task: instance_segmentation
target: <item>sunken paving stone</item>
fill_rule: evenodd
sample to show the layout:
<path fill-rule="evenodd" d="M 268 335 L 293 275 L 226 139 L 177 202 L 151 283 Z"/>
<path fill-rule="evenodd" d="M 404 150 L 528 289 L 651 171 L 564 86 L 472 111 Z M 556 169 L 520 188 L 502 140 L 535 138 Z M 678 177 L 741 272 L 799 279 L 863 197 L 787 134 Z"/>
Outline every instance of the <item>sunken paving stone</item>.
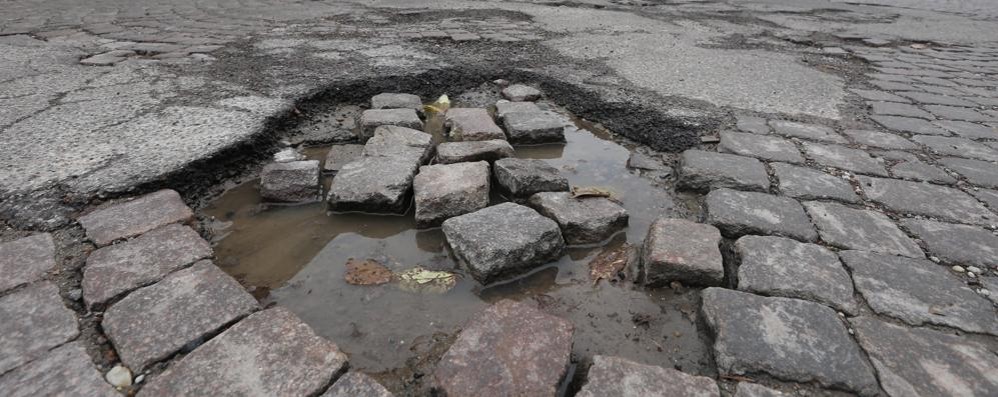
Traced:
<path fill-rule="evenodd" d="M 327 155 L 323 168 L 326 171 L 337 172 L 347 163 L 354 161 L 362 156 L 364 145 L 354 144 L 344 144 L 342 145 L 335 145 L 331 147 Z"/>
<path fill-rule="evenodd" d="M 956 172 L 965 177 L 970 183 L 985 187 L 998 188 L 998 164 L 979 160 L 955 158 L 944 158 L 938 161 L 943 165 L 951 170 Z"/>
<path fill-rule="evenodd" d="M 85 349 L 83 342 L 70 342 L 47 352 L 43 357 L 0 376 L 0 388 L 6 397 L 67 396 L 119 397 L 121 396 L 103 377 L 93 364 Z"/>
<path fill-rule="evenodd" d="M 931 120 L 935 118 L 931 114 L 911 104 L 891 102 L 867 102 L 874 114 L 881 115 L 890 115 L 899 116 L 916 117 Z"/>
<path fill-rule="evenodd" d="M 77 320 L 74 312 L 64 306 L 57 287 L 49 282 L 43 280 L 0 298 L 0 318 L 5 320 L 0 322 L 0 373 L 1 374 L 46 355 L 49 350 L 79 335 Z"/>
<path fill-rule="evenodd" d="M 876 313 L 895 318 L 912 325 L 934 324 L 951 327 L 970 332 L 998 335 L 998 317 L 992 304 L 967 286 L 945 266 L 938 265 L 929 260 L 898 257 L 861 251 L 841 251 L 840 256 L 844 264 L 850 269 L 856 288 Z"/>
<path fill-rule="evenodd" d="M 503 193 L 516 199 L 526 199 L 536 193 L 565 191 L 569 191 L 569 184 L 567 179 L 561 175 L 558 169 L 543 160 L 535 159 L 506 158 L 494 162 L 494 172 L 499 188 Z"/>
<path fill-rule="evenodd" d="M 452 142 L 446 142 L 440 143 L 437 147 L 436 162 L 443 164 L 448 164 L 464 162 L 484 161 L 493 162 L 503 158 L 512 157 L 515 153 L 514 149 L 506 140 L 500 139 L 492 140 Z"/>
<path fill-rule="evenodd" d="M 471 213 L 448 219 L 442 225 L 447 242 L 457 258 L 465 264 L 473 277 L 481 283 L 485 284 L 522 273 L 556 260 L 560 257 L 564 249 L 565 243 L 558 225 L 555 221 L 541 215 L 531 208 L 513 203 L 503 203 Z"/>
<path fill-rule="evenodd" d="M 516 102 L 527 101 L 534 101 L 540 98 L 541 93 L 538 89 L 528 86 L 520 84 L 515 84 L 504 88 L 501 92 L 505 99 Z"/>
<path fill-rule="evenodd" d="M 423 129 L 423 123 L 418 116 L 415 109 L 372 109 L 363 111 L 360 117 L 360 125 L 361 129 L 360 136 L 362 143 L 373 136 L 376 128 L 380 126 L 391 125 L 405 127 L 418 130 Z"/>
<path fill-rule="evenodd" d="M 659 158 L 637 152 L 631 152 L 628 158 L 626 165 L 628 168 L 652 171 L 667 171 L 671 173 L 672 168 L 664 164 L 663 160 Z"/>
<path fill-rule="evenodd" d="M 284 202 L 308 202 L 317 201 L 320 195 L 319 174 L 319 161 L 314 160 L 272 163 L 265 166 L 261 172 L 260 181 L 260 195 L 265 201 Z"/>
<path fill-rule="evenodd" d="M 593 363 L 588 370 L 586 383 L 575 396 L 579 397 L 632 396 L 700 396 L 704 397 L 713 396 L 720 397 L 719 388 L 713 379 L 707 377 L 690 375 L 674 369 L 642 364 L 614 356 L 594 355 Z"/>
<path fill-rule="evenodd" d="M 505 139 L 505 135 L 502 129 L 493 121 L 492 117 L 485 108 L 452 108 L 446 111 L 445 121 L 449 128 L 448 137 L 454 141 L 475 141 Z"/>
<path fill-rule="evenodd" d="M 791 163 L 803 163 L 804 160 L 796 146 L 789 140 L 775 136 L 762 136 L 755 134 L 726 131 L 720 133 L 719 151 L 738 155 L 754 157 L 771 161 L 779 161 Z"/>
<path fill-rule="evenodd" d="M 403 213 L 409 206 L 413 180 L 419 166 L 412 159 L 389 157 L 363 157 L 343 166 L 333 179 L 327 201 L 332 210 L 340 212 Z"/>
<path fill-rule="evenodd" d="M 709 193 L 706 198 L 707 222 L 719 228 L 726 237 L 733 238 L 748 234 L 775 235 L 785 236 L 804 241 L 815 241 L 818 235 L 800 204 L 793 199 L 761 193 L 745 192 L 728 189 L 719 189 Z"/>
<path fill-rule="evenodd" d="M 870 118 L 885 128 L 896 131 L 927 135 L 950 135 L 949 132 L 935 125 L 924 119 L 908 117 L 883 115 L 875 115 Z"/>
<path fill-rule="evenodd" d="M 809 168 L 780 163 L 771 164 L 777 179 L 780 192 L 784 195 L 802 200 L 829 199 L 847 202 L 858 202 L 860 199 L 849 182 L 844 179 L 816 170 Z"/>
<path fill-rule="evenodd" d="M 645 283 L 655 287 L 664 286 L 673 281 L 694 285 L 721 285 L 724 275 L 722 257 L 719 247 L 721 236 L 719 230 L 713 226 L 681 219 L 659 218 L 652 223 L 644 242 L 642 253 L 642 263 L 645 274 Z"/>
<path fill-rule="evenodd" d="M 767 123 L 766 119 L 752 116 L 736 116 L 736 128 L 741 131 L 749 132 L 757 134 L 768 134 L 772 131 Z"/>
<path fill-rule="evenodd" d="M 973 109 L 964 107 L 940 105 L 924 105 L 923 108 L 924 108 L 941 119 L 942 119 L 977 122 L 993 122 L 998 121 L 998 119 L 981 113 Z"/>
<path fill-rule="evenodd" d="M 954 184 L 957 180 L 953 177 L 941 169 L 918 160 L 909 160 L 897 164 L 890 168 L 894 177 L 914 181 L 922 181 L 943 184 Z"/>
<path fill-rule="evenodd" d="M 413 109 L 418 113 L 422 113 L 423 109 L 422 99 L 417 95 L 401 93 L 383 93 L 375 95 L 371 99 L 371 109 Z"/>
<path fill-rule="evenodd" d="M 860 184 L 866 196 L 871 200 L 887 207 L 892 210 L 905 213 L 937 217 L 941 219 L 962 223 L 981 224 L 987 224 L 994 223 L 998 215 L 991 212 L 980 203 L 972 197 L 958 189 L 930 184 L 892 179 L 865 177 L 858 177 Z"/>
<path fill-rule="evenodd" d="M 872 157 L 864 151 L 836 145 L 828 145 L 809 143 L 804 143 L 804 150 L 809 157 L 821 165 L 829 166 L 862 174 L 867 174 L 879 176 L 888 176 L 887 172 L 884 166 L 883 161 Z"/>
<path fill-rule="evenodd" d="M 967 158 L 989 161 L 998 161 L 998 149 L 986 146 L 971 140 L 962 138 L 944 137 L 922 136 L 915 136 L 913 140 L 928 147 L 939 154 Z"/>
<path fill-rule="evenodd" d="M 786 136 L 822 142 L 845 144 L 848 141 L 843 137 L 835 133 L 833 129 L 825 126 L 788 121 L 780 120 L 771 120 L 769 123 L 776 134 Z"/>
<path fill-rule="evenodd" d="M 828 305 L 837 310 L 852 314 L 857 312 L 857 304 L 853 297 L 852 281 L 835 253 L 819 245 L 802 243 L 787 238 L 767 236 L 746 236 L 736 240 L 735 251 L 742 260 L 738 268 L 738 289 L 762 295 L 804 299 Z"/>
<path fill-rule="evenodd" d="M 138 372 L 155 362 L 166 358 L 190 344 L 200 340 L 228 324 L 258 308 L 256 300 L 234 279 L 219 269 L 209 261 L 203 260 L 186 269 L 175 272 L 155 284 L 135 291 L 113 305 L 105 312 L 101 325 L 124 364 L 132 370 Z"/>
<path fill-rule="evenodd" d="M 538 112 L 515 112 L 506 114 L 503 119 L 504 125 L 510 141 L 515 144 L 532 144 L 565 142 L 564 129 L 567 123 L 562 115 L 549 111 L 540 111 Z"/>
<path fill-rule="evenodd" d="M 148 194 L 131 200 L 113 205 L 109 207 L 94 211 L 77 219 L 86 231 L 88 237 L 99 246 L 104 246 L 116 240 L 135 236 L 167 224 L 191 220 L 194 212 L 185 204 L 176 191 L 166 189 Z"/>
<path fill-rule="evenodd" d="M 415 218 L 418 228 L 438 227 L 446 219 L 480 210 L 488 206 L 490 197 L 490 166 L 485 161 L 422 166 L 414 179 Z"/>
<path fill-rule="evenodd" d="M 162 373 L 153 377 L 139 392 L 138 396 L 164 396 L 199 395 L 210 389 L 214 395 L 234 396 L 251 395 L 281 395 L 294 396 L 317 395 L 345 368 L 347 357 L 335 344 L 319 336 L 293 313 L 282 307 L 275 307 L 254 314 L 242 320 L 171 365 Z"/>
<path fill-rule="evenodd" d="M 784 393 L 758 384 L 745 382 L 739 382 L 736 387 L 736 391 L 733 397 L 783 397 L 787 395 Z"/>
<path fill-rule="evenodd" d="M 605 197 L 574 197 L 570 192 L 540 192 L 530 197 L 528 201 L 529 205 L 541 214 L 555 220 L 558 224 L 567 244 L 578 245 L 595 244 L 606 240 L 627 227 L 629 217 L 625 209 L 618 204 Z"/>
<path fill-rule="evenodd" d="M 433 150 L 432 136 L 422 131 L 410 128 L 397 126 L 381 126 L 376 128 L 374 134 L 363 147 L 362 155 L 368 157 L 388 157 L 402 159 L 417 164 L 425 164 L 431 157 Z"/>
<path fill-rule="evenodd" d="M 877 394 L 878 388 L 871 366 L 865 361 L 859 348 L 850 337 L 846 328 L 833 309 L 808 301 L 778 297 L 763 297 L 747 293 L 712 287 L 702 291 L 702 312 L 708 326 L 715 337 L 713 351 L 720 376 L 766 373 L 780 379 L 799 382 L 815 382 L 825 387 L 845 390 L 867 396 Z"/>
<path fill-rule="evenodd" d="M 965 121 L 947 120 L 940 120 L 933 123 L 954 133 L 959 136 L 968 138 L 998 139 L 998 127 L 989 126 Z"/>
<path fill-rule="evenodd" d="M 869 356 L 879 376 L 883 390 L 892 397 L 913 396 L 951 396 L 958 395 L 989 396 L 998 395 L 998 376 L 994 373 L 998 365 L 998 356 L 985 347 L 956 336 L 930 329 L 902 327 L 870 317 L 850 319 L 859 343 Z"/>
<path fill-rule="evenodd" d="M 503 120 L 506 114 L 518 112 L 537 112 L 542 110 L 536 103 L 524 101 L 516 102 L 501 100 L 496 103 L 496 119 Z"/>
<path fill-rule="evenodd" d="M 697 150 L 687 150 L 681 154 L 679 162 L 678 180 L 677 184 L 680 189 L 702 192 L 715 189 L 724 188 L 753 191 L 768 191 L 770 184 L 770 180 L 763 163 L 755 158 Z"/>
<path fill-rule="evenodd" d="M 872 147 L 891 150 L 910 150 L 918 148 L 914 143 L 898 135 L 883 132 L 866 130 L 846 130 L 842 132 L 856 143 Z"/>
<path fill-rule="evenodd" d="M 570 361 L 574 328 L 571 322 L 543 312 L 527 304 L 508 300 L 502 300 L 486 309 L 468 322 L 434 369 L 432 378 L 435 389 L 443 396 L 556 396 L 561 382 L 567 374 Z"/>
<path fill-rule="evenodd" d="M 55 256 L 55 246 L 51 235 L 47 233 L 42 233 L 0 244 L 0 292 L 38 280 L 48 271 L 56 267 Z"/>
<path fill-rule="evenodd" d="M 817 227 L 823 241 L 832 246 L 844 249 L 868 250 L 876 252 L 920 258 L 924 256 L 918 245 L 900 230 L 887 216 L 877 212 L 850 208 L 839 204 L 819 202 L 806 202 L 804 205 L 812 220 Z"/>
<path fill-rule="evenodd" d="M 84 302 L 91 308 L 101 305 L 118 295 L 157 281 L 169 273 L 212 255 L 212 250 L 208 243 L 189 227 L 181 225 L 173 224 L 149 232 L 129 241 L 96 250 L 87 258 L 81 284 Z"/>
<path fill-rule="evenodd" d="M 929 253 L 937 257 L 945 263 L 956 265 L 973 266 L 988 268 L 998 265 L 998 236 L 987 230 L 974 226 L 953 224 L 926 220 L 909 219 L 902 221 L 902 225 L 926 244 Z"/>
<path fill-rule="evenodd" d="M 370 377 L 362 373 L 351 371 L 339 378 L 321 397 L 392 397 L 393 395 L 379 383 Z"/>

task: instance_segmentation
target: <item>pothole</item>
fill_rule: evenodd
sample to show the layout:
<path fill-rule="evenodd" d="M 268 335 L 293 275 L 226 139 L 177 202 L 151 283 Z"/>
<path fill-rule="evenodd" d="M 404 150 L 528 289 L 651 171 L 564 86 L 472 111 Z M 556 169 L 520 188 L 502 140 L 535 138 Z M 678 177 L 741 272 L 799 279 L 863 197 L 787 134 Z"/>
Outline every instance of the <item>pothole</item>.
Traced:
<path fill-rule="evenodd" d="M 291 309 L 320 334 L 336 342 L 349 355 L 352 368 L 371 374 L 392 390 L 407 395 L 429 386 L 422 380 L 464 324 L 489 304 L 504 299 L 531 301 L 545 311 L 567 319 L 575 325 L 573 362 L 585 363 L 598 353 L 620 356 L 643 363 L 681 369 L 690 373 L 713 375 L 711 360 L 696 314 L 698 290 L 687 288 L 646 288 L 640 284 L 637 252 L 631 252 L 630 264 L 615 281 L 593 281 L 589 263 L 603 252 L 615 250 L 626 244 L 639 248 L 652 221 L 659 217 L 688 218 L 695 216 L 695 199 L 673 192 L 667 157 L 620 137 L 601 126 L 571 115 L 554 97 L 536 101 L 539 107 L 570 121 L 564 128 L 564 143 L 514 145 L 514 158 L 538 159 L 555 168 L 574 188 L 595 187 L 597 192 L 610 192 L 629 215 L 628 225 L 610 238 L 595 244 L 568 246 L 557 260 L 485 285 L 473 278 L 466 263 L 457 259 L 440 227 L 418 229 L 411 198 L 403 215 L 332 212 L 327 200 L 334 173 L 321 174 L 322 201 L 297 205 L 267 204 L 261 196 L 259 178 L 249 179 L 225 191 L 200 211 L 213 221 L 216 263 L 250 289 L 258 299 Z M 322 123 L 307 123 L 290 139 L 307 159 L 319 161 L 321 170 L 333 144 L 317 144 L 323 135 L 340 142 L 362 130 L 355 118 L 370 103 L 337 103 L 323 107 Z M 456 282 L 451 288 L 412 290 L 396 281 L 379 285 L 352 285 L 345 280 L 349 259 L 357 261 L 372 260 L 389 268 L 396 276 L 415 267 L 456 274 Z M 497 87 L 485 85 L 465 92 L 452 93 L 451 108 L 487 108 L 493 118 L 500 95 Z M 423 130 L 432 136 L 434 144 L 449 141 L 441 114 L 427 116 Z M 490 207 L 511 200 L 501 194 L 492 166 Z"/>

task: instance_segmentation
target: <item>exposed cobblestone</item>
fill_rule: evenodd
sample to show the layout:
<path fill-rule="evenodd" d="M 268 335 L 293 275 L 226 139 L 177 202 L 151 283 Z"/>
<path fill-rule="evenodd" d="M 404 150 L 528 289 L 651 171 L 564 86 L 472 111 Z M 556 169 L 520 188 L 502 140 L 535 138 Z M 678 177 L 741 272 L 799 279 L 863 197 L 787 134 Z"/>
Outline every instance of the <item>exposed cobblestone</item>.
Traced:
<path fill-rule="evenodd" d="M 56 267 L 54 243 L 51 234 L 42 233 L 9 242 L 0 244 L 0 293 L 21 285 L 33 282 L 41 278 L 48 271 Z"/>

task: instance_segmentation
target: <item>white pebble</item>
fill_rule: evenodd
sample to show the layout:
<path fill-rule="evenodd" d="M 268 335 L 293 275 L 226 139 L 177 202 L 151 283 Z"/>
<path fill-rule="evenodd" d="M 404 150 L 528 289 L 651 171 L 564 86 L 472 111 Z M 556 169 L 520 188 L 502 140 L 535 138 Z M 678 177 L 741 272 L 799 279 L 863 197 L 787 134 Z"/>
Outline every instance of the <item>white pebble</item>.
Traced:
<path fill-rule="evenodd" d="M 970 272 L 977 274 L 981 274 L 982 273 L 981 269 L 975 266 L 969 266 L 968 268 L 967 266 L 967 271 Z"/>
<path fill-rule="evenodd" d="M 126 367 L 119 364 L 109 370 L 105 376 L 107 382 L 117 388 L 124 388 L 132 385 L 132 375 L 130 370 Z"/>
<path fill-rule="evenodd" d="M 982 288 L 983 289 L 978 290 L 978 293 L 984 296 L 988 296 L 990 295 L 990 291 Z"/>
<path fill-rule="evenodd" d="M 971 278 L 975 278 L 976 276 L 976 274 L 972 272 L 967 272 L 967 276 Z"/>
<path fill-rule="evenodd" d="M 962 266 L 956 265 L 951 268 L 954 272 L 961 273 L 965 272 L 966 270 Z"/>

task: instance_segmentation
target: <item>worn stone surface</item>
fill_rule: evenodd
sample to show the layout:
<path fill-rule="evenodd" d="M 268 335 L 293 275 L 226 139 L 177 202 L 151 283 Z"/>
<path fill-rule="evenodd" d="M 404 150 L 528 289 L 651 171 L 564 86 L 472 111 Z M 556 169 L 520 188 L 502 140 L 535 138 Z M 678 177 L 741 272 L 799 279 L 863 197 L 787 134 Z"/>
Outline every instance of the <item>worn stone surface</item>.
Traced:
<path fill-rule="evenodd" d="M 575 198 L 570 192 L 540 192 L 531 196 L 528 201 L 529 206 L 533 208 L 543 215 L 555 220 L 561 229 L 562 235 L 567 243 L 575 245 L 595 244 L 608 239 L 625 228 L 628 223 L 629 216 L 623 207 L 607 198 L 601 197 L 585 197 Z"/>
<path fill-rule="evenodd" d="M 392 397 L 393 395 L 379 383 L 370 377 L 360 372 L 355 372 L 351 371 L 339 378 L 321 397 Z"/>
<path fill-rule="evenodd" d="M 354 144 L 344 144 L 340 145 L 333 145 L 330 149 L 325 160 L 323 167 L 324 171 L 330 171 L 335 172 L 340 170 L 344 165 L 357 159 L 362 156 L 364 145 Z"/>
<path fill-rule="evenodd" d="M 287 147 L 280 150 L 273 154 L 272 158 L 275 163 L 283 163 L 306 160 L 305 155 L 300 152 L 297 148 L 291 147 Z"/>
<path fill-rule="evenodd" d="M 513 102 L 511 101 L 501 100 L 496 103 L 496 119 L 503 120 L 506 114 L 517 112 L 537 112 L 542 110 L 536 103 L 525 101 Z"/>
<path fill-rule="evenodd" d="M 175 272 L 153 285 L 136 290 L 106 310 L 101 325 L 104 331 L 113 344 L 123 363 L 133 371 L 140 372 L 150 364 L 162 360 L 191 343 L 199 340 L 257 308 L 257 302 L 237 281 L 219 269 L 209 261 L 203 260 L 188 268 Z"/>
<path fill-rule="evenodd" d="M 864 151 L 836 145 L 826 145 L 810 143 L 805 143 L 804 146 L 805 151 L 810 158 L 822 165 L 829 166 L 862 174 L 882 176 L 888 176 L 882 161 L 872 157 Z"/>
<path fill-rule="evenodd" d="M 787 395 L 779 391 L 757 384 L 745 382 L 738 383 L 734 397 L 782 397 Z"/>
<path fill-rule="evenodd" d="M 923 105 L 923 107 L 934 115 L 941 119 L 957 120 L 964 121 L 991 122 L 998 121 L 998 119 L 982 113 L 970 108 L 957 106 L 937 105 Z"/>
<path fill-rule="evenodd" d="M 791 163 L 803 163 L 804 159 L 795 145 L 789 140 L 775 136 L 762 136 L 755 134 L 726 131 L 720 133 L 719 151 L 738 155 L 754 157 L 771 161 L 779 161 Z"/>
<path fill-rule="evenodd" d="M 370 157 L 385 157 L 401 159 L 417 164 L 425 164 L 432 155 L 433 149 L 432 136 L 428 133 L 410 128 L 397 126 L 381 126 L 376 128 L 373 135 L 364 146 L 363 156 Z"/>
<path fill-rule="evenodd" d="M 895 211 L 907 213 L 937 217 L 941 219 L 963 223 L 980 224 L 994 223 L 996 216 L 972 197 L 961 191 L 953 188 L 923 183 L 880 178 L 864 177 L 859 177 L 860 184 L 867 198 L 883 205 Z"/>
<path fill-rule="evenodd" d="M 756 373 L 767 373 L 777 378 L 800 382 L 815 382 L 826 387 L 846 390 L 867 396 L 877 394 L 878 386 L 871 367 L 864 359 L 859 348 L 850 337 L 845 326 L 831 308 L 812 302 L 780 297 L 769 298 L 713 287 L 702 291 L 702 312 L 709 328 L 715 336 L 713 351 L 720 375 L 740 375 Z"/>
<path fill-rule="evenodd" d="M 875 312 L 901 320 L 912 325 L 932 324 L 953 327 L 969 332 L 998 334 L 998 318 L 990 301 L 979 295 L 968 287 L 947 268 L 924 259 L 905 258 L 861 251 L 842 251 L 840 256 L 844 264 L 850 269 L 856 288 Z"/>
<path fill-rule="evenodd" d="M 281 307 L 274 307 L 249 316 L 199 347 L 151 379 L 139 392 L 138 396 L 162 396 L 197 395 L 208 389 L 217 395 L 315 395 L 322 391 L 345 366 L 347 358 L 335 344 L 319 336 L 293 313 Z"/>
<path fill-rule="evenodd" d="M 538 112 L 512 112 L 505 115 L 503 121 L 509 140 L 515 144 L 533 144 L 542 143 L 565 142 L 564 129 L 567 123 L 562 116 L 556 113 L 548 111 Z"/>
<path fill-rule="evenodd" d="M 55 257 L 55 246 L 51 235 L 47 233 L 41 233 L 0 244 L 0 292 L 40 279 L 45 273 L 56 266 Z"/>
<path fill-rule="evenodd" d="M 835 247 L 847 249 L 865 250 L 889 254 L 920 258 L 924 256 L 918 245 L 900 230 L 887 216 L 873 211 L 854 209 L 839 204 L 818 202 L 806 202 L 804 205 L 813 222 L 817 227 L 822 240 L 826 243 Z"/>
<path fill-rule="evenodd" d="M 771 131 L 766 119 L 758 117 L 741 115 L 736 115 L 736 128 L 741 131 L 749 132 L 757 134 L 769 134 Z"/>
<path fill-rule="evenodd" d="M 487 109 L 481 108 L 452 108 L 446 111 L 445 119 L 449 129 L 449 138 L 454 141 L 467 141 L 500 140 L 506 139 L 504 132 L 493 120 Z"/>
<path fill-rule="evenodd" d="M 666 165 L 665 164 L 662 159 L 637 152 L 631 152 L 626 163 L 628 168 L 651 171 L 662 171 L 671 174 L 672 168 Z"/>
<path fill-rule="evenodd" d="M 844 144 L 848 142 L 845 138 L 835 133 L 833 129 L 829 127 L 813 124 L 802 123 L 782 120 L 772 120 L 768 122 L 775 134 L 821 142 Z"/>
<path fill-rule="evenodd" d="M 930 182 L 942 184 L 951 184 L 956 183 L 956 179 L 941 169 L 918 160 L 909 160 L 897 164 L 890 168 L 894 177 L 909 180 Z"/>
<path fill-rule="evenodd" d="M 508 158 L 499 160 L 494 163 L 494 173 L 499 187 L 503 193 L 518 199 L 526 199 L 538 192 L 555 191 L 568 191 L 569 183 L 567 179 L 561 175 L 558 169 L 543 160 L 535 159 Z"/>
<path fill-rule="evenodd" d="M 998 391 L 998 357 L 986 348 L 952 335 L 924 328 L 910 328 L 893 325 L 871 317 L 861 317 L 850 320 L 854 328 L 859 342 L 870 358 L 879 376 L 881 385 L 888 395 L 895 397 L 908 396 L 978 395 L 995 395 Z"/>
<path fill-rule="evenodd" d="M 950 135 L 949 132 L 935 125 L 924 119 L 900 116 L 880 115 L 875 115 L 870 118 L 885 128 L 896 131 L 927 135 Z"/>
<path fill-rule="evenodd" d="M 464 327 L 455 341 L 439 361 L 432 375 L 435 387 L 445 396 L 477 396 L 492 395 L 515 396 L 556 396 L 561 382 L 568 371 L 574 328 L 569 321 L 545 313 L 526 304 L 508 300 L 503 300 L 487 308 Z"/>
<path fill-rule="evenodd" d="M 506 99 L 516 102 L 521 101 L 534 101 L 540 98 L 541 93 L 538 89 L 522 84 L 515 84 L 504 88 L 501 92 Z"/>
<path fill-rule="evenodd" d="M 398 126 L 419 130 L 423 129 L 423 123 L 418 116 L 415 109 L 372 109 L 363 111 L 360 117 L 360 138 L 362 142 L 365 141 L 373 136 L 377 127 L 389 125 Z"/>
<path fill-rule="evenodd" d="M 973 191 L 973 195 L 977 198 L 985 203 L 990 208 L 994 211 L 998 211 L 998 190 L 984 189 L 981 189 Z"/>
<path fill-rule="evenodd" d="M 408 207 L 412 189 L 412 184 L 418 165 L 410 159 L 387 157 L 364 157 L 343 166 L 333 179 L 327 199 L 332 210 L 346 212 L 355 211 L 377 213 L 403 213 Z"/>
<path fill-rule="evenodd" d="M 998 265 L 998 237 L 991 232 L 975 226 L 962 225 L 915 219 L 908 219 L 901 222 L 903 226 L 925 243 L 930 254 L 949 264 L 966 266 L 991 267 Z"/>
<path fill-rule="evenodd" d="M 167 224 L 189 220 L 193 215 L 191 209 L 183 202 L 178 193 L 172 190 L 162 190 L 94 211 L 86 215 L 79 217 L 79 221 L 86 231 L 88 237 L 99 246 L 104 246 L 116 240 L 135 236 Z"/>
<path fill-rule="evenodd" d="M 709 193 L 706 198 L 707 222 L 719 228 L 726 237 L 733 238 L 748 234 L 777 235 L 789 237 L 804 241 L 815 241 L 818 235 L 800 204 L 793 199 L 761 193 L 736 191 L 728 189 L 719 189 Z"/>
<path fill-rule="evenodd" d="M 908 140 L 900 136 L 893 134 L 876 131 L 866 130 L 845 130 L 842 132 L 857 144 L 865 145 L 871 147 L 892 150 L 911 150 L 917 148 L 915 144 Z"/>
<path fill-rule="evenodd" d="M 802 200 L 829 199 L 847 202 L 858 202 L 860 199 L 853 189 L 852 185 L 847 180 L 816 170 L 809 168 L 780 163 L 771 164 L 777 179 L 780 192 L 784 195 Z"/>
<path fill-rule="evenodd" d="M 690 375 L 674 369 L 642 364 L 614 356 L 595 355 L 588 371 L 587 382 L 575 396 L 580 397 L 631 396 L 661 396 L 720 397 L 719 389 L 713 379 L 707 377 Z"/>
<path fill-rule="evenodd" d="M 949 120 L 938 120 L 933 123 L 952 132 L 959 136 L 968 138 L 998 139 L 998 127 L 979 124 L 965 121 Z"/>
<path fill-rule="evenodd" d="M 86 352 L 83 342 L 70 342 L 48 352 L 43 357 L 0 376 L 0 389 L 8 397 L 63 396 L 96 396 L 117 397 L 121 395 L 103 379 L 100 373 L 94 366 Z"/>
<path fill-rule="evenodd" d="M 268 201 L 287 202 L 306 202 L 317 201 L 320 195 L 319 174 L 319 160 L 308 160 L 280 163 L 272 163 L 265 166 L 261 172 L 260 181 L 260 193 L 262 198 Z"/>
<path fill-rule="evenodd" d="M 998 161 L 998 149 L 993 148 L 968 139 L 962 138 L 931 136 L 915 136 L 912 140 L 923 145 L 940 154 L 944 155 L 976 159 L 987 161 Z"/>
<path fill-rule="evenodd" d="M 436 162 L 444 164 L 481 161 L 493 162 L 499 159 L 511 157 L 515 154 L 513 147 L 505 140 L 501 139 L 494 139 L 492 140 L 452 142 L 446 142 L 440 143 L 437 147 Z"/>
<path fill-rule="evenodd" d="M 794 240 L 781 237 L 761 236 L 746 236 L 736 240 L 735 249 L 741 260 L 738 270 L 738 289 L 763 295 L 805 299 L 828 305 L 837 310 L 852 314 L 857 311 L 857 304 L 853 297 L 852 281 L 840 262 L 837 255 L 824 247 L 814 244 L 801 243 Z"/>
<path fill-rule="evenodd" d="M 871 108 L 873 113 L 879 115 L 888 115 L 914 117 L 930 120 L 934 119 L 931 114 L 911 104 L 891 102 L 867 102 Z"/>
<path fill-rule="evenodd" d="M 451 164 L 432 165 L 420 167 L 419 173 L 414 177 L 415 217 L 417 226 L 422 228 L 439 226 L 446 219 L 480 210 L 488 206 L 490 198 L 490 166 L 486 161 Z"/>
<path fill-rule="evenodd" d="M 481 283 L 486 284 L 527 271 L 555 260 L 561 256 L 565 243 L 557 223 L 541 215 L 531 208 L 513 203 L 503 203 L 471 213 L 448 219 L 442 225 L 446 239 L 456 257 L 465 263 L 473 277 Z"/>
<path fill-rule="evenodd" d="M 725 188 L 754 191 L 767 191 L 770 184 L 769 178 L 764 166 L 759 160 L 748 157 L 697 150 L 687 150 L 680 156 L 677 186 L 678 188 L 703 192 L 714 189 Z"/>
<path fill-rule="evenodd" d="M 977 160 L 956 158 L 944 158 L 938 161 L 943 165 L 951 170 L 956 172 L 965 177 L 970 183 L 985 187 L 998 188 L 998 164 L 991 162 Z"/>
<path fill-rule="evenodd" d="M 0 318 L 5 320 L 0 322 L 0 360 L 0 375 L 30 361 L 46 356 L 48 350 L 76 337 L 79 333 L 75 313 L 63 305 L 58 289 L 54 284 L 44 281 L 33 284 L 15 292 L 0 298 Z"/>
<path fill-rule="evenodd" d="M 402 93 L 382 93 L 376 95 L 371 98 L 371 109 L 412 109 L 419 113 L 423 113 L 423 106 L 421 98 L 417 95 Z"/>
<path fill-rule="evenodd" d="M 659 218 L 652 223 L 643 244 L 642 261 L 645 283 L 651 286 L 666 286 L 672 281 L 679 281 L 685 284 L 698 285 L 721 285 L 724 277 L 724 270 L 722 257 L 719 247 L 721 239 L 720 230 L 710 225 L 697 223 L 683 219 Z"/>

